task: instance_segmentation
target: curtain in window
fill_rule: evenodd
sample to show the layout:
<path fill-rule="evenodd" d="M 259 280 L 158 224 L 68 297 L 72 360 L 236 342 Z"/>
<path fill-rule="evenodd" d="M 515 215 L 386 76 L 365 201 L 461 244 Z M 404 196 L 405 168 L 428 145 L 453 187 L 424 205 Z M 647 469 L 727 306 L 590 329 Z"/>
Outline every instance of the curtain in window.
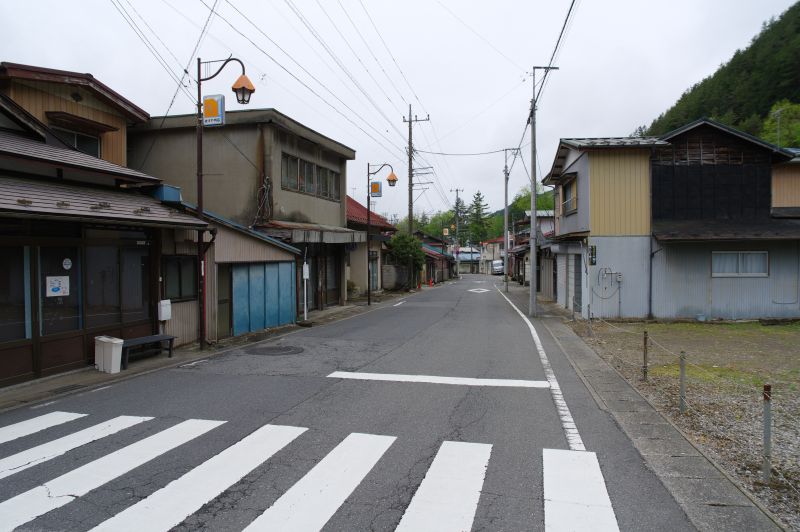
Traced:
<path fill-rule="evenodd" d="M 740 258 L 740 274 L 767 274 L 768 268 L 767 253 L 763 252 L 744 252 L 739 254 Z"/>
<path fill-rule="evenodd" d="M 734 275 L 738 273 L 738 253 L 712 253 L 712 274 L 732 274 Z"/>

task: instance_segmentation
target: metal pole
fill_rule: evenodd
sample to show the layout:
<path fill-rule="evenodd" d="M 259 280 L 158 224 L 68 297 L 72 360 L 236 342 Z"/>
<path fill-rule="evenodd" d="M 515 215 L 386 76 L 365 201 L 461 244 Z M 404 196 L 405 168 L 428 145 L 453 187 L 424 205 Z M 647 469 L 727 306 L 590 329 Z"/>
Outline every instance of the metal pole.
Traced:
<path fill-rule="evenodd" d="M 764 404 L 763 409 L 763 421 L 764 425 L 763 432 L 763 460 L 762 467 L 763 483 L 769 484 L 771 473 L 771 385 L 766 383 L 763 387 L 763 398 Z"/>
<path fill-rule="evenodd" d="M 509 245 L 508 234 L 508 190 L 509 174 L 507 160 L 508 150 L 504 150 L 504 155 L 505 161 L 503 173 L 504 175 L 504 237 L 503 237 L 505 256 L 500 255 L 504 263 L 504 274 L 505 292 L 509 293 L 508 270 Z"/>
<path fill-rule="evenodd" d="M 201 58 L 197 57 L 197 113 L 196 138 L 197 198 L 197 213 L 200 219 L 204 218 L 203 190 L 203 126 L 201 76 Z M 198 337 L 200 349 L 205 349 L 206 345 L 205 338 L 205 305 L 204 282 L 204 230 L 197 230 L 197 262 L 196 266 L 198 302 Z"/>
<path fill-rule="evenodd" d="M 455 191 L 456 195 L 456 201 L 454 209 L 455 221 L 456 228 L 455 241 L 455 245 L 458 250 L 455 254 L 456 262 L 456 275 L 460 280 L 460 255 L 459 224 L 459 214 L 457 208 L 459 204 L 459 192 L 464 190 L 463 189 L 450 189 L 451 192 Z"/>
<path fill-rule="evenodd" d="M 413 133 L 412 108 L 410 103 L 409 105 L 408 128 L 408 229 L 409 235 L 413 237 L 413 142 L 412 137 Z M 409 260 L 409 272 L 408 277 L 409 289 L 413 288 L 414 275 L 413 266 L 413 258 Z"/>
<path fill-rule="evenodd" d="M 366 253 L 367 257 L 367 286 L 368 306 L 371 306 L 371 296 L 370 253 L 370 236 L 371 214 L 371 201 L 370 178 L 370 174 L 369 163 L 367 163 L 367 217 Z"/>
<path fill-rule="evenodd" d="M 685 367 L 686 361 L 686 356 L 684 351 L 681 351 L 679 359 L 679 368 L 680 372 L 679 377 L 679 408 L 680 414 L 685 414 L 686 410 L 686 371 Z"/>
<path fill-rule="evenodd" d="M 537 182 L 536 136 L 536 83 L 535 78 L 536 67 L 532 67 L 532 97 L 530 113 L 531 126 L 532 130 L 531 135 L 531 209 L 529 241 L 530 253 L 529 308 L 529 316 L 534 318 L 537 314 L 537 306 L 536 295 L 537 291 L 536 280 L 536 262 L 537 258 L 536 239 L 536 200 L 537 192 L 536 188 Z"/>
<path fill-rule="evenodd" d="M 648 332 L 645 330 L 643 334 L 643 364 L 642 368 L 643 380 L 646 382 L 648 379 L 648 368 L 649 364 L 648 359 Z"/>

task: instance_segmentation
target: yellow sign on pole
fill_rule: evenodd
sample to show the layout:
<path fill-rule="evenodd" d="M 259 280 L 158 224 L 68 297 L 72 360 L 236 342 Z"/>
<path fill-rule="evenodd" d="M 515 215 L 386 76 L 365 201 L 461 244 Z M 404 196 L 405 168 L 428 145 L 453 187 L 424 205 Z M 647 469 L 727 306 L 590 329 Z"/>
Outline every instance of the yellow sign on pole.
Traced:
<path fill-rule="evenodd" d="M 225 121 L 225 99 L 223 95 L 209 95 L 203 97 L 203 126 L 217 126 L 224 125 Z"/>
<path fill-rule="evenodd" d="M 373 197 L 381 197 L 382 195 L 382 183 L 379 181 L 373 181 L 375 182 L 370 182 L 370 196 Z"/>

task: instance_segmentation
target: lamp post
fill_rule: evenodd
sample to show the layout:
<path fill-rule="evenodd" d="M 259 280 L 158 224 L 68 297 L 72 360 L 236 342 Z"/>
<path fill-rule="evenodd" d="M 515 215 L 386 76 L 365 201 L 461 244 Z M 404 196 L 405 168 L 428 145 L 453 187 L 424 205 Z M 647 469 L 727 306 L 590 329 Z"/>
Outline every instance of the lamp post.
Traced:
<path fill-rule="evenodd" d="M 388 163 L 381 164 L 380 166 L 368 163 L 367 168 L 367 182 L 368 186 L 367 193 L 367 233 L 366 237 L 367 275 L 367 290 L 368 306 L 371 305 L 371 288 L 370 249 L 371 208 L 371 201 L 373 184 L 378 184 L 377 191 L 380 194 L 380 182 L 371 182 L 371 177 L 387 166 L 390 168 L 390 173 L 386 178 L 390 187 L 394 187 L 397 183 L 398 179 L 393 170 L 393 167 Z M 374 166 L 379 166 L 374 171 L 370 168 Z"/>
<path fill-rule="evenodd" d="M 222 60 L 209 61 L 203 62 L 198 56 L 197 61 L 197 123 L 196 127 L 197 141 L 197 214 L 202 220 L 204 216 L 203 191 L 203 119 L 202 82 L 210 80 L 217 76 L 229 62 L 237 62 L 241 67 L 242 73 L 231 88 L 236 95 L 239 104 L 248 104 L 251 96 L 255 91 L 255 87 L 245 74 L 245 67 L 240 60 L 232 57 Z M 200 348 L 204 349 L 206 345 L 206 332 L 205 277 L 204 258 L 205 254 L 204 231 L 199 229 L 197 243 L 197 272 L 199 312 L 198 321 L 198 332 Z M 201 70 L 203 65 L 209 66 L 217 63 L 222 63 L 218 69 L 211 75 L 203 77 Z"/>

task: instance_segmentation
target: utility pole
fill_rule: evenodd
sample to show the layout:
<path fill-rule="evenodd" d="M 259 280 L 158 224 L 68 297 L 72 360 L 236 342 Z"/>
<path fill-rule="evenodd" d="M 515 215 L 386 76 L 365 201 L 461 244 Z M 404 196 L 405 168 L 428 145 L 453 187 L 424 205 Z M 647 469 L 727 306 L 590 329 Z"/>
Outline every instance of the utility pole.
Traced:
<path fill-rule="evenodd" d="M 456 226 L 456 233 L 455 237 L 456 245 L 456 249 L 459 250 L 455 253 L 456 261 L 456 274 L 460 280 L 460 252 L 459 229 L 459 214 L 457 208 L 459 204 L 459 192 L 464 192 L 464 189 L 457 189 L 451 189 L 450 192 L 456 192 L 456 201 L 454 211 Z"/>
<path fill-rule="evenodd" d="M 503 150 L 504 152 L 505 163 L 503 172 L 504 174 L 504 235 L 503 239 L 505 256 L 500 255 L 504 262 L 504 274 L 505 292 L 508 293 L 509 289 L 509 240 L 508 235 L 509 231 L 508 216 L 508 184 L 509 180 L 508 157 L 508 151 L 517 152 L 517 148 L 508 148 Z"/>
<path fill-rule="evenodd" d="M 418 122 L 429 121 L 429 115 L 423 119 L 419 119 L 414 115 L 412 118 L 412 107 L 409 103 L 409 114 L 407 120 L 404 116 L 403 121 L 408 123 L 408 146 L 407 150 L 408 160 L 408 229 L 409 235 L 413 236 L 413 174 L 414 170 L 413 163 L 413 123 Z M 409 262 L 409 289 L 413 286 L 414 275 L 413 258 Z"/>
<path fill-rule="evenodd" d="M 537 264 L 537 251 L 536 247 L 537 233 L 536 227 L 537 183 L 536 135 L 536 112 L 537 104 L 536 79 L 536 70 L 545 70 L 545 78 L 549 70 L 558 70 L 558 67 L 544 66 L 532 66 L 532 96 L 530 112 L 531 136 L 531 219 L 529 243 L 530 249 L 530 272 L 529 317 L 535 317 L 537 313 L 537 304 L 536 300 L 537 288 L 537 280 L 536 276 Z"/>

